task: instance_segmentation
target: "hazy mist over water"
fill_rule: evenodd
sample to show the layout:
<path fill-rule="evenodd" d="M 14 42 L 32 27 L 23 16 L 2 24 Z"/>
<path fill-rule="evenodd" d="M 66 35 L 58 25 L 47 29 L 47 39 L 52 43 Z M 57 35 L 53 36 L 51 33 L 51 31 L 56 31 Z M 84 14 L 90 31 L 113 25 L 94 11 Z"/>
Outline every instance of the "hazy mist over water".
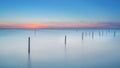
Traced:
<path fill-rule="evenodd" d="M 0 68 L 120 68 L 120 29 L 0 29 Z M 28 37 L 30 37 L 30 53 L 28 53 Z M 65 37 L 66 35 L 66 39 Z"/>

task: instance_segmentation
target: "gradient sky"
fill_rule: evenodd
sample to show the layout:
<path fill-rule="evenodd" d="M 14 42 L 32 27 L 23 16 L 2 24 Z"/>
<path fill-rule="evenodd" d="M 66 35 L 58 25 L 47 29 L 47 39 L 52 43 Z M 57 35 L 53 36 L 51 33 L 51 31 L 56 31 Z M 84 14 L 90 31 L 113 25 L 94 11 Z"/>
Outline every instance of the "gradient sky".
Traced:
<path fill-rule="evenodd" d="M 0 0 L 0 27 L 23 27 L 24 24 L 24 27 L 78 27 L 76 28 L 83 27 L 104 27 L 108 26 L 113 27 L 120 27 L 120 0 Z"/>

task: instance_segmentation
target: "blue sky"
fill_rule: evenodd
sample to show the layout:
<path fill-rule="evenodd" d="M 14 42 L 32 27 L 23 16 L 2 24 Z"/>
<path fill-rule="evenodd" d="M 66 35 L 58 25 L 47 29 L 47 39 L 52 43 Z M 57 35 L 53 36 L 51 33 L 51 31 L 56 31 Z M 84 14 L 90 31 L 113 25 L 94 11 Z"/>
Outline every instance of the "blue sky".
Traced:
<path fill-rule="evenodd" d="M 46 22 L 50 24 L 55 23 L 63 23 L 67 22 L 68 25 L 70 23 L 68 22 L 76 23 L 74 24 L 88 22 L 92 23 L 95 22 L 93 23 L 110 22 L 115 22 L 119 23 L 120 21 L 120 0 L 0 0 L 0 23 L 3 23 L 8 22 L 5 24 L 13 22 L 15 23 L 19 23 L 40 22 Z"/>

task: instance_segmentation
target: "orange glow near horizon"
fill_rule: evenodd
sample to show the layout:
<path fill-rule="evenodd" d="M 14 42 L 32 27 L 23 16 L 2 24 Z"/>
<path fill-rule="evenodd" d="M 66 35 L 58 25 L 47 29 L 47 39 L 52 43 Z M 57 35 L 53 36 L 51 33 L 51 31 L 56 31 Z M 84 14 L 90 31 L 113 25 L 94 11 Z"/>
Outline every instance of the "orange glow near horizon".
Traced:
<path fill-rule="evenodd" d="M 31 29 L 38 28 L 107 28 L 105 27 L 110 28 L 115 28 L 115 26 L 111 26 L 113 25 L 110 26 L 109 24 L 105 24 L 91 23 L 93 24 L 87 23 L 73 24 L 55 24 L 41 23 L 33 23 L 35 24 L 32 23 L 30 24 L 0 24 L 0 28 L 27 28 Z"/>
<path fill-rule="evenodd" d="M 25 25 L 22 27 L 27 28 L 40 28 L 40 25 L 30 24 L 29 25 Z"/>
<path fill-rule="evenodd" d="M 48 25 L 46 24 L 26 24 L 21 27 L 26 28 L 42 28 Z"/>

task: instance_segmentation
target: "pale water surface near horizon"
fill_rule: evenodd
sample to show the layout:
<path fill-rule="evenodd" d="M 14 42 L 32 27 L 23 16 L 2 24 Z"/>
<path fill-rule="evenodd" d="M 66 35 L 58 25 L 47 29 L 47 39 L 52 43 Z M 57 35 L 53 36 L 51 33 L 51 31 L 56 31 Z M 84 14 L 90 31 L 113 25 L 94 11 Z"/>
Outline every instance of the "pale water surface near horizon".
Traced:
<path fill-rule="evenodd" d="M 0 29 L 0 68 L 120 68 L 120 29 L 35 29 Z M 31 51 L 29 55 L 28 53 L 28 37 L 30 37 L 31 43 Z M 66 45 L 65 42 L 65 34 L 66 36 Z"/>

